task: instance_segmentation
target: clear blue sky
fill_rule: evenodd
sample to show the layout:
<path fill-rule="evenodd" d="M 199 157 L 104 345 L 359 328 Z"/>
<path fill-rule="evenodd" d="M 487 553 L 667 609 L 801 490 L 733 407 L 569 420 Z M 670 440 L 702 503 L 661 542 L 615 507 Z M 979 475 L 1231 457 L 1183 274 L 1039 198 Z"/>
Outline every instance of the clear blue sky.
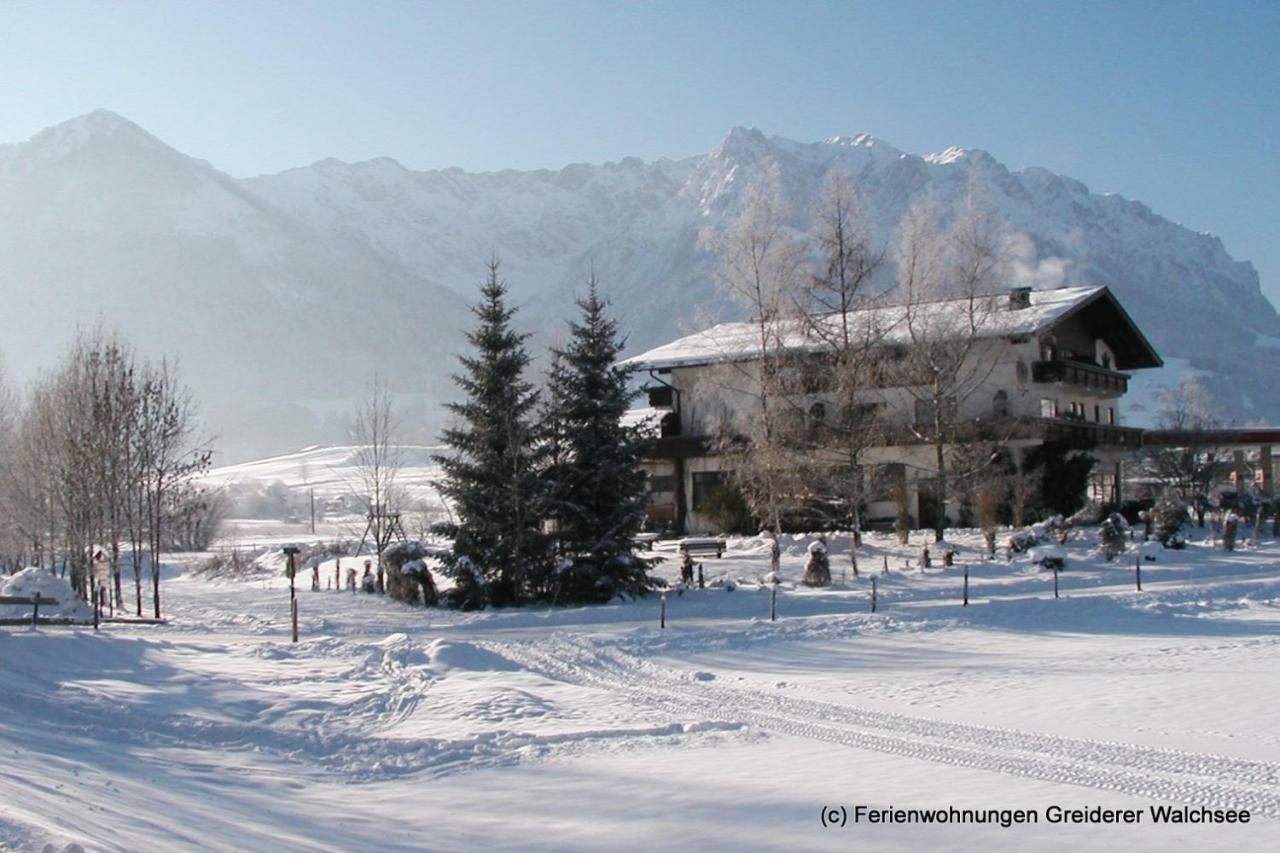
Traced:
<path fill-rule="evenodd" d="M 51 124 L 102 106 L 122 113 L 178 148 L 239 176 L 277 171 L 330 156 L 352 161 L 386 154 L 415 169 L 457 166 L 472 170 L 563 166 L 569 162 L 684 156 L 708 150 L 735 124 L 804 141 L 865 131 L 920 154 L 953 145 L 984 148 L 1012 168 L 1035 164 L 1079 178 L 1096 191 L 1118 192 L 1192 228 L 1217 233 L 1236 258 L 1255 261 L 1267 293 L 1280 303 L 1280 202 L 1280 2 L 787 2 L 321 2 L 77 2 L 0 0 L 0 141 L 18 141 Z"/>

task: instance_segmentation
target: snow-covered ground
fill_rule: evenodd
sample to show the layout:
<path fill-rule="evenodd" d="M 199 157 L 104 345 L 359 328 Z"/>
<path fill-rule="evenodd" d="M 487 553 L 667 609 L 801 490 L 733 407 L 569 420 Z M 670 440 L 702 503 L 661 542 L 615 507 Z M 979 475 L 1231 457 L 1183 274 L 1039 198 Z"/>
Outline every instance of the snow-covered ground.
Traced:
<path fill-rule="evenodd" d="M 169 625 L 0 630 L 0 850 L 76 844 L 105 850 L 842 849 L 1275 849 L 1280 842 L 1280 740 L 1275 709 L 1280 696 L 1280 543 L 1269 540 L 1227 555 L 1200 542 L 1142 565 L 1143 593 L 1135 591 L 1133 553 L 1110 565 L 1091 555 L 1095 544 L 1084 537 L 1069 543 L 1060 600 L 1052 599 L 1052 576 L 1018 556 L 1012 563 L 981 561 L 976 534 L 957 534 L 958 566 L 914 569 L 922 533 L 909 549 L 875 536 L 862 551 L 862 577 L 842 581 L 844 540 L 832 540 L 833 589 L 798 587 L 809 539 L 786 539 L 775 623 L 768 620 L 767 547 L 758 540 L 733 541 L 725 558 L 702 560 L 709 588 L 666 594 L 667 628 L 659 628 L 660 598 L 590 608 L 535 608 L 468 614 L 412 608 L 361 593 L 300 590 L 301 643 L 289 643 L 287 580 L 270 572 L 235 581 L 204 578 L 176 564 L 165 586 Z M 1164 804 L 1249 809 L 1248 825 L 1154 825 L 1149 811 L 1136 826 L 1046 824 L 1049 806 L 1145 809 Z M 1038 824 L 938 826 L 853 823 L 853 807 L 1037 809 Z M 822 826 L 822 809 L 844 806 L 850 820 L 842 829 Z M 970 566 L 970 607 L 961 607 L 962 564 Z M 679 566 L 670 551 L 658 573 L 674 578 Z M 870 577 L 876 577 L 878 613 L 869 613 Z"/>

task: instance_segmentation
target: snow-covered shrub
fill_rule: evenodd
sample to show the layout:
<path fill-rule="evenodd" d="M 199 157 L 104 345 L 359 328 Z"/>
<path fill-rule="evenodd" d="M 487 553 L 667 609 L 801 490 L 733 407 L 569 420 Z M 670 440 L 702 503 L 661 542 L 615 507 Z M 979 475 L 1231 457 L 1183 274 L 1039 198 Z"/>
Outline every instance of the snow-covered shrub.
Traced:
<path fill-rule="evenodd" d="M 1029 555 L 1031 562 L 1047 569 L 1065 569 L 1066 551 L 1062 544 L 1050 543 L 1036 546 L 1030 550 Z"/>
<path fill-rule="evenodd" d="M 1155 530 L 1156 538 L 1165 548 L 1180 549 L 1185 547 L 1185 541 L 1184 528 L 1189 521 L 1189 517 L 1186 505 L 1179 499 L 1167 498 L 1160 501 L 1154 509 Z"/>
<path fill-rule="evenodd" d="M 1111 513 L 1102 523 L 1099 529 L 1098 536 L 1102 554 L 1109 562 L 1125 550 L 1126 536 L 1128 525 L 1123 516 L 1118 513 Z"/>
<path fill-rule="evenodd" d="M 68 618 L 87 621 L 93 618 L 92 608 L 79 598 L 71 588 L 66 579 L 58 577 L 51 572 L 35 567 L 29 567 L 11 576 L 0 576 L 0 596 L 34 598 L 37 594 L 42 598 L 58 602 L 41 606 L 41 616 Z M 33 609 L 31 605 L 0 605 L 0 618 L 30 618 Z"/>
<path fill-rule="evenodd" d="M 1099 523 L 1102 519 L 1103 515 L 1103 509 L 1101 504 L 1096 502 L 1089 502 L 1079 510 L 1066 518 L 1066 525 L 1073 527 L 1078 527 L 1087 526 Z"/>
<path fill-rule="evenodd" d="M 954 558 L 956 551 L 955 547 L 948 542 L 944 540 L 934 544 L 933 551 L 942 557 L 944 566 L 952 566 L 954 562 Z"/>
<path fill-rule="evenodd" d="M 808 545 L 808 557 L 803 582 L 807 585 L 813 587 L 824 587 L 830 585 L 831 581 L 828 547 L 823 539 L 819 538 Z"/>
<path fill-rule="evenodd" d="M 430 607 L 438 604 L 438 591 L 432 575 L 425 562 L 428 557 L 438 557 L 444 553 L 443 549 L 432 547 L 415 540 L 393 543 L 383 551 L 382 557 L 387 570 L 387 592 L 395 598 L 413 604 L 421 600 L 424 606 Z"/>
<path fill-rule="evenodd" d="M 1229 511 L 1223 519 L 1223 550 L 1230 551 L 1234 550 L 1235 544 L 1240 522 L 1240 517 L 1233 511 Z"/>
<path fill-rule="evenodd" d="M 193 574 L 217 578 L 243 578 L 262 573 L 274 573 L 274 569 L 263 564 L 260 559 L 267 553 L 267 548 L 259 547 L 247 549 L 234 548 L 229 552 L 215 553 L 194 567 Z"/>
<path fill-rule="evenodd" d="M 1006 541 L 1005 546 L 1011 553 L 1024 553 L 1037 545 L 1040 541 L 1032 530 L 1026 529 L 1022 529 L 1012 533 Z"/>

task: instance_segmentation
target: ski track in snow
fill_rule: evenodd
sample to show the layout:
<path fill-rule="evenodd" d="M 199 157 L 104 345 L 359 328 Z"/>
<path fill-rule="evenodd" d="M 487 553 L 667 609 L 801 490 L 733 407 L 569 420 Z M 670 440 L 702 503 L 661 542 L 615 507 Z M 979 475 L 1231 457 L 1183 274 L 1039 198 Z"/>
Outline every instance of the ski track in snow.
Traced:
<path fill-rule="evenodd" d="M 1063 737 L 875 711 L 854 706 L 776 695 L 760 690 L 720 686 L 698 674 L 676 670 L 622 654 L 560 641 L 549 651 L 544 644 L 492 644 L 490 648 L 529 669 L 561 681 L 623 695 L 631 701 L 655 707 L 678 718 L 699 712 L 777 733 L 936 762 L 1198 806 L 1249 809 L 1252 814 L 1280 819 L 1280 764 L 1199 753 L 1180 752 L 1128 744 Z"/>
<path fill-rule="evenodd" d="M 417 705 L 432 700 L 432 679 L 419 668 L 420 649 L 406 642 L 388 646 L 325 638 L 304 652 L 346 656 L 348 665 L 324 679 L 329 684 L 364 683 L 365 693 L 352 699 L 329 698 L 295 699 L 281 716 L 270 707 L 272 695 L 315 683 L 315 676 L 273 676 L 268 683 L 247 684 L 262 694 L 240 720 L 220 720 L 165 707 L 137 711 L 140 726 L 121 727 L 103 714 L 102 697 L 81 683 L 69 688 L 34 671 L 25 672 L 30 690 L 0 692 L 0 717 L 45 720 L 45 735 L 60 743 L 101 742 L 159 750 L 182 750 L 187 764 L 200 767 L 202 752 L 244 751 L 260 753 L 359 783 L 418 774 L 436 778 L 458 773 L 607 749 L 621 751 L 685 737 L 709 738 L 742 731 L 743 724 L 717 721 L 601 727 L 546 733 L 511 730 L 479 732 L 466 737 L 442 738 L 386 735 L 387 730 L 412 716 Z M 520 691 L 509 691 L 490 702 L 474 705 L 462 716 L 481 720 L 510 709 Z M 248 648 L 248 657 L 287 661 L 298 653 L 287 647 L 265 644 Z M 229 771 L 211 758 L 209 770 Z M 26 771 L 15 774 L 14 782 L 20 782 Z M 10 775 L 0 768 L 0 779 Z"/>

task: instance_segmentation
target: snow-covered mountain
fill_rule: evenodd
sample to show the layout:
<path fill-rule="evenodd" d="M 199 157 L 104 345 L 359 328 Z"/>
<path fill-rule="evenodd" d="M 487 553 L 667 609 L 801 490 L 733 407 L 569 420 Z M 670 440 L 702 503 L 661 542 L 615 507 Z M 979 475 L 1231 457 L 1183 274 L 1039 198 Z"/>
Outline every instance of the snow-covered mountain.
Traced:
<path fill-rule="evenodd" d="M 711 152 L 677 161 L 575 164 L 557 171 L 469 173 L 456 169 L 414 172 L 385 157 L 352 165 L 330 159 L 275 175 L 237 180 L 176 151 L 120 116 L 101 110 L 42 132 L 25 143 L 0 147 L 0 295 L 15 317 L 0 346 L 19 374 L 50 360 L 75 326 L 99 319 L 120 325 L 149 349 L 177 354 L 224 436 L 244 430 L 302 441 L 338 421 L 332 401 L 351 396 L 374 368 L 392 375 L 399 389 L 428 401 L 445 394 L 471 301 L 489 255 L 497 251 L 526 325 L 542 342 L 559 337 L 572 300 L 592 269 L 622 318 L 634 350 L 731 311 L 713 290 L 714 261 L 700 238 L 736 213 L 747 187 L 767 171 L 775 175 L 799 229 L 807 227 L 814 199 L 831 171 L 850 175 L 887 243 L 903 213 L 923 193 L 947 203 L 975 184 L 1018 235 L 1018 277 L 1031 284 L 1106 284 L 1114 290 L 1163 354 L 1231 379 L 1217 384 L 1238 419 L 1280 421 L 1280 389 L 1256 371 L 1242 371 L 1280 338 L 1280 317 L 1261 293 L 1253 265 L 1232 259 L 1216 237 L 1190 231 L 1118 196 L 1093 194 L 1080 182 L 1036 168 L 1011 172 L 986 152 L 953 148 L 927 157 L 908 154 L 866 134 L 805 144 L 735 128 Z M 432 406 L 423 406 L 418 418 L 431 424 Z"/>

